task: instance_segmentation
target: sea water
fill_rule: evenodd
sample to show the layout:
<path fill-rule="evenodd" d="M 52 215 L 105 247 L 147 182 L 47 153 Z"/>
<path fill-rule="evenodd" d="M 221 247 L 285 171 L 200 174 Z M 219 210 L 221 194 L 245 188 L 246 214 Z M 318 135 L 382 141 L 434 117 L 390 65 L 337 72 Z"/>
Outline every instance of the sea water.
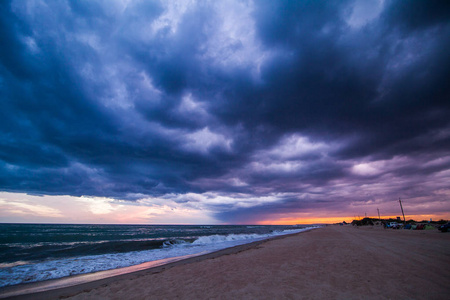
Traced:
<path fill-rule="evenodd" d="M 300 232 L 314 228 L 303 226 L 216 226 L 144 225 L 78 225 L 56 224 L 0 224 L 0 287 L 63 277 L 131 266 L 151 261 L 201 253 L 207 253 L 280 235 Z"/>

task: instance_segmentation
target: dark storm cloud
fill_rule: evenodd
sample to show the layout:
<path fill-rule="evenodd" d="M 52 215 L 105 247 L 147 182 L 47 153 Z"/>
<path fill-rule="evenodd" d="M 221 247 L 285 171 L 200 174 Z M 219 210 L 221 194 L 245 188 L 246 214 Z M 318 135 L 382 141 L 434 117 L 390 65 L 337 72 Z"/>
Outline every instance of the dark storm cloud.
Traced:
<path fill-rule="evenodd" d="M 2 100 L 0 115 L 0 187 L 2 191 L 52 194 L 101 196 L 133 200 L 152 196 L 165 197 L 185 205 L 202 202 L 203 208 L 215 212 L 218 219 L 227 222 L 244 222 L 297 211 L 335 207 L 369 198 L 380 201 L 389 193 L 402 193 L 411 196 L 435 195 L 436 191 L 447 189 L 450 149 L 450 88 L 447 82 L 450 77 L 450 10 L 445 1 L 386 1 L 378 3 L 378 12 L 366 16 L 356 13 L 364 1 L 272 1 L 186 4 L 181 2 L 105 2 L 65 1 L 43 3 L 38 1 L 3 1 L 0 5 L 0 93 Z M 191 200 L 189 193 L 199 194 L 205 201 Z M 410 188 L 416 182 L 423 182 L 422 189 Z M 219 205 L 208 200 L 215 197 L 224 201 Z"/>
<path fill-rule="evenodd" d="M 388 4 L 377 23 L 370 24 L 354 33 L 339 16 L 341 12 L 333 6 L 329 11 L 317 2 L 294 2 L 270 2 L 268 9 L 262 9 L 260 34 L 269 47 L 273 45 L 286 48 L 292 58 L 285 62 L 275 61 L 264 74 L 268 83 L 261 95 L 269 103 L 261 118 L 263 122 L 267 122 L 269 126 L 283 130 L 304 131 L 321 136 L 325 134 L 333 135 L 348 134 L 362 135 L 362 140 L 358 146 L 360 153 L 365 156 L 373 151 L 375 147 L 386 147 L 399 140 L 411 138 L 448 125 L 448 121 L 432 114 L 438 112 L 448 115 L 448 105 L 449 86 L 445 83 L 449 70 L 449 39 L 445 37 L 449 30 L 449 24 L 445 22 L 436 24 L 432 28 L 426 21 L 420 31 L 417 27 L 408 36 L 397 32 L 402 24 L 384 25 L 383 18 L 386 14 L 390 18 L 389 9 L 397 10 L 396 3 Z M 273 11 L 283 12 L 288 15 L 285 19 L 273 15 Z M 285 28 L 284 34 L 279 34 L 279 28 Z M 288 17 L 292 14 L 298 18 Z"/>

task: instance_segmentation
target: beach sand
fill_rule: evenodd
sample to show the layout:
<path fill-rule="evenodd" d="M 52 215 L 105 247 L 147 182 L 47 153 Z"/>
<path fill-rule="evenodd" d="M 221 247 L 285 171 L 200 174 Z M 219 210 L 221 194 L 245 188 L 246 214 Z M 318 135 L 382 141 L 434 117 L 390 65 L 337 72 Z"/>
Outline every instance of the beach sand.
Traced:
<path fill-rule="evenodd" d="M 332 226 L 236 248 L 159 267 L 63 289 L 19 297 L 25 299 L 59 299 L 63 298 L 76 299 L 450 299 L 450 233 L 441 233 L 437 231 L 425 231 L 391 230 L 374 227 Z"/>

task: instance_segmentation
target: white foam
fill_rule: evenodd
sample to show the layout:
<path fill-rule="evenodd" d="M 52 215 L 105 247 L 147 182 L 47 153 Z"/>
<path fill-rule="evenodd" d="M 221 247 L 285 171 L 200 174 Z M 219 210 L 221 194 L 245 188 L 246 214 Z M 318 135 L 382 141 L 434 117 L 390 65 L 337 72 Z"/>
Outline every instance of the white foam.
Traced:
<path fill-rule="evenodd" d="M 236 241 L 240 241 L 252 239 L 256 239 L 268 237 L 272 236 L 269 234 L 264 235 L 252 234 L 231 234 L 229 235 L 216 235 L 206 236 L 200 237 L 193 242 L 193 245 L 205 245 L 215 243 L 232 242 Z"/>

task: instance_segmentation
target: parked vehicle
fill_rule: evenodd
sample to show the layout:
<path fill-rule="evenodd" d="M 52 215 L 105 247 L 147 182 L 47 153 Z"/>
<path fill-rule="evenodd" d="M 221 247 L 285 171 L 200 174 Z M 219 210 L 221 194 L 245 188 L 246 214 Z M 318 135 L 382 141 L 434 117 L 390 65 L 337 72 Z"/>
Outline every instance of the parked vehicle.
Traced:
<path fill-rule="evenodd" d="M 445 223 L 447 224 L 441 225 L 438 229 L 442 232 L 446 232 L 450 230 L 450 223 Z"/>
<path fill-rule="evenodd" d="M 416 228 L 416 230 L 424 230 L 425 224 L 418 224 Z"/>
<path fill-rule="evenodd" d="M 401 224 L 400 224 L 396 222 L 390 222 L 387 227 L 390 228 L 397 229 L 401 228 Z"/>

